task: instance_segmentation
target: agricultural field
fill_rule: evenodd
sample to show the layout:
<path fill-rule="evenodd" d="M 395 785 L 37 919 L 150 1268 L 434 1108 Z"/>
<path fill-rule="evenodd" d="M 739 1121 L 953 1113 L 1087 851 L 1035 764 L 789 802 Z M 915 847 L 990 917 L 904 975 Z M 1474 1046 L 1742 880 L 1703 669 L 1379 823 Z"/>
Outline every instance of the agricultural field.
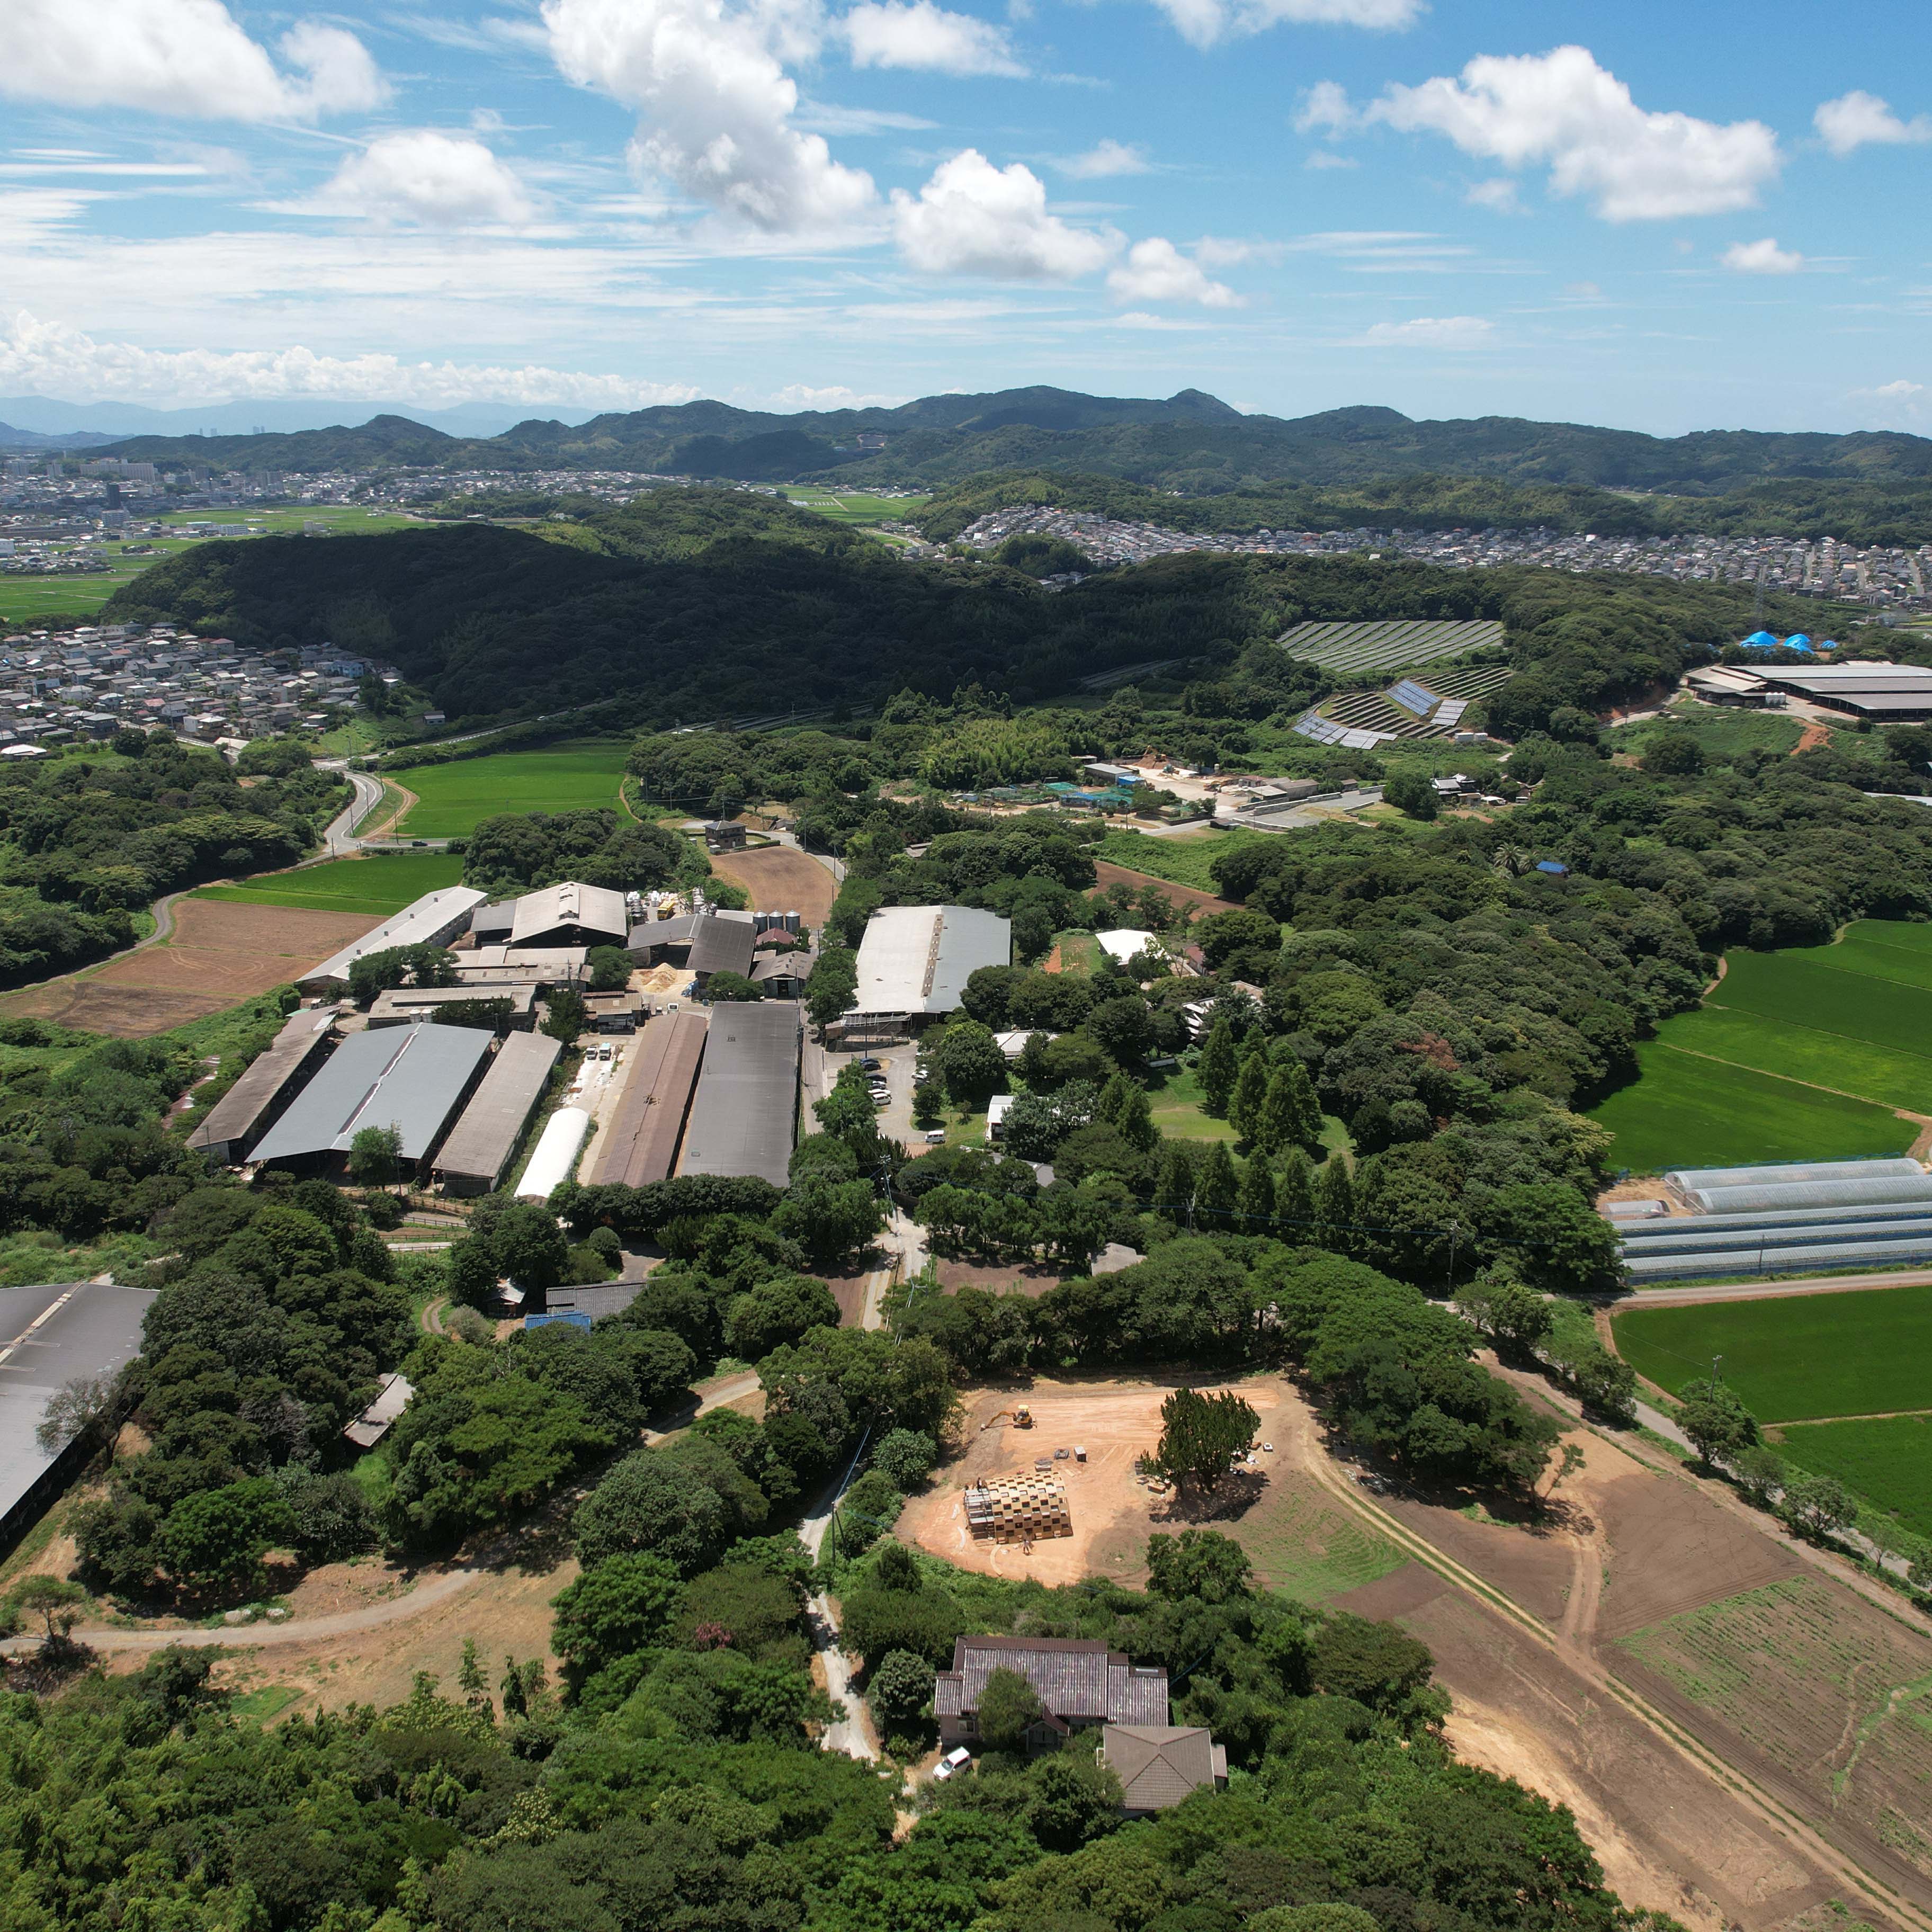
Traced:
<path fill-rule="evenodd" d="M 1641 755 L 1659 736 L 1689 735 L 1697 742 L 1711 762 L 1726 762 L 1748 749 L 1761 749 L 1785 755 L 1796 748 L 1804 730 L 1801 720 L 1774 712 L 1754 711 L 1685 700 L 1673 704 L 1657 716 L 1618 728 L 1608 734 L 1612 750 Z"/>
<path fill-rule="evenodd" d="M 98 550 L 109 566 L 106 572 L 74 575 L 0 574 L 0 623 L 32 617 L 85 616 L 98 610 L 113 593 L 170 555 L 215 538 L 198 536 L 109 538 Z M 300 533 L 307 522 L 321 522 L 340 533 L 364 533 L 412 526 L 417 520 L 398 514 L 345 506 L 321 506 L 255 512 L 212 510 L 184 512 L 156 519 L 170 529 L 189 521 L 219 523 L 226 526 L 218 536 L 242 537 L 255 528 L 264 534 Z M 151 554 L 134 556 L 123 554 L 123 541 L 151 545 Z"/>
<path fill-rule="evenodd" d="M 460 856 L 438 853 L 375 855 L 334 861 L 298 870 L 259 876 L 239 885 L 204 887 L 196 898 L 248 904 L 274 904 L 382 917 L 396 913 L 426 893 L 460 884 L 464 862 Z"/>
<path fill-rule="evenodd" d="M 1776 1446 L 1786 1460 L 1811 1474 L 1834 1477 L 1904 1528 L 1932 1539 L 1932 1414 L 1919 1414 L 1792 1426 L 1781 1431 Z"/>
<path fill-rule="evenodd" d="M 1693 1149 L 1698 1165 L 1729 1165 L 1810 1158 L 1825 1149 L 1834 1159 L 1900 1154 L 1910 1148 L 1918 1129 L 1889 1108 L 1738 1065 L 1727 1064 L 1660 1040 L 1639 1046 L 1640 1080 L 1618 1090 L 1592 1111 L 1591 1118 L 1616 1136 L 1612 1164 L 1639 1172 L 1658 1172 L 1681 1162 Z"/>
<path fill-rule="evenodd" d="M 417 799 L 394 830 L 398 836 L 422 838 L 466 837 L 482 819 L 499 814 L 566 811 L 616 806 L 628 746 L 615 742 L 602 745 L 568 745 L 409 768 L 394 776 Z"/>
<path fill-rule="evenodd" d="M 1630 1634 L 1616 1648 L 1646 1676 L 1718 1721 L 1831 1814 L 1859 1846 L 1862 1863 L 1880 1849 L 1923 1876 L 1932 1874 L 1932 1841 L 1927 1834 L 1924 1792 L 1932 1783 L 1932 1732 L 1923 1701 L 1932 1690 L 1932 1646 L 1916 1630 L 1809 1574 L 1747 1591 Z"/>
<path fill-rule="evenodd" d="M 866 493 L 795 486 L 784 493 L 792 504 L 848 524 L 862 526 L 884 521 L 903 520 L 930 500 L 926 494 L 884 497 Z"/>
<path fill-rule="evenodd" d="M 1339 674 L 1394 671 L 1465 654 L 1480 647 L 1501 645 L 1504 627 L 1496 620 L 1382 620 L 1369 622 L 1310 622 L 1294 627 L 1277 641 L 1289 655 L 1318 664 Z"/>
<path fill-rule="evenodd" d="M 1880 1117 L 1891 1109 L 1932 1118 L 1932 925 L 1866 920 L 1852 924 L 1834 945 L 1763 952 L 1734 950 L 1702 1007 L 1670 1018 L 1639 1054 L 1641 1077 L 1592 1109 L 1593 1118 L 1618 1134 L 1612 1162 L 1638 1172 L 1801 1158 L 1833 1159 L 1905 1150 L 1920 1124 Z"/>
<path fill-rule="evenodd" d="M 1618 1349 L 1640 1373 L 1673 1394 L 1691 1380 L 1709 1376 L 1714 1358 L 1722 1357 L 1720 1376 L 1762 1423 L 1775 1424 L 1833 1418 L 1867 1418 L 1922 1409 L 1932 1396 L 1932 1285 L 1674 1306 L 1644 1306 L 1618 1311 L 1612 1316 Z"/>
<path fill-rule="evenodd" d="M 1241 829 L 1155 837 L 1128 830 L 1109 830 L 1093 850 L 1096 858 L 1114 866 L 1214 896 L 1219 890 L 1211 867 L 1222 855 L 1254 844 L 1267 842 L 1276 835 Z"/>
<path fill-rule="evenodd" d="M 1406 1555 L 1338 1504 L 1310 1476 L 1286 1466 L 1271 1472 L 1266 1493 L 1259 1504 L 1241 1520 L 1233 1532 L 1255 1564 L 1258 1580 L 1269 1588 L 1299 1601 L 1318 1604 L 1376 1582 L 1404 1566 Z"/>

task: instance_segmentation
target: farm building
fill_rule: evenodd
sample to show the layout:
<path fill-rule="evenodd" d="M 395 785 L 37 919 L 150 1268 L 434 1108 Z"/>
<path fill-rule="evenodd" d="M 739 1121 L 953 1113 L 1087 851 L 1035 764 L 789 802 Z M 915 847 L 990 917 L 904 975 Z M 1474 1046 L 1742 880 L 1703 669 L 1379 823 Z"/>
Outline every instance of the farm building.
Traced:
<path fill-rule="evenodd" d="M 580 1151 L 591 1126 L 591 1115 L 580 1106 L 560 1108 L 548 1121 L 515 1191 L 518 1199 L 545 1200 L 557 1186 L 573 1177 Z"/>
<path fill-rule="evenodd" d="M 0 1550 L 8 1550 L 94 1454 L 92 1445 L 82 1441 L 50 1453 L 40 1448 L 36 1433 L 50 1398 L 68 1382 L 83 1377 L 112 1377 L 140 1351 L 142 1322 L 157 1296 L 153 1290 L 124 1288 L 105 1281 L 0 1288 L 0 1360 L 7 1371 L 0 1378 Z"/>
<path fill-rule="evenodd" d="M 641 994 L 628 990 L 591 993 L 585 995 L 585 1004 L 593 1030 L 603 1034 L 629 1034 L 635 1033 L 644 1004 Z"/>
<path fill-rule="evenodd" d="M 798 1009 L 790 1002 L 721 1003 L 711 1018 L 700 1072 L 692 1100 L 679 1170 L 681 1173 L 760 1176 L 781 1188 L 787 1185 L 796 1120 L 802 1028 Z"/>
<path fill-rule="evenodd" d="M 448 1192 L 460 1195 L 487 1192 L 497 1186 L 562 1051 L 561 1042 L 545 1035 L 530 1032 L 510 1034 L 491 1060 L 489 1068 L 434 1162 L 433 1174 Z"/>
<path fill-rule="evenodd" d="M 970 974 L 981 968 L 1011 964 L 1010 925 L 1004 917 L 976 909 L 946 905 L 884 908 L 871 914 L 856 958 L 857 1004 L 838 1029 L 872 1030 L 885 1020 L 910 1030 L 957 1009 Z"/>
<path fill-rule="evenodd" d="M 1029 1749 L 1047 1749 L 1077 1731 L 1104 1724 L 1166 1725 L 1168 1718 L 1168 1679 L 1164 1666 L 1138 1666 L 1100 1640 L 1033 1638 L 974 1634 L 957 1638 L 952 1669 L 937 1676 L 933 1702 L 944 1748 L 980 1742 L 977 1712 L 987 1680 L 996 1670 L 1006 1670 L 1025 1677 L 1044 1707 L 1042 1717 L 1028 1736 Z"/>
<path fill-rule="evenodd" d="M 482 1072 L 494 1037 L 485 1030 L 426 1023 L 349 1034 L 283 1114 L 250 1156 L 256 1162 L 310 1168 L 325 1165 L 349 1151 L 356 1134 L 364 1128 L 394 1126 L 401 1136 L 400 1155 L 404 1164 L 421 1164 L 432 1154 Z"/>
<path fill-rule="evenodd" d="M 346 989 L 350 968 L 359 958 L 393 948 L 419 944 L 444 945 L 466 929 L 476 909 L 487 896 L 472 888 L 454 886 L 427 894 L 305 974 L 297 982 L 302 992 L 328 998 L 338 997 Z"/>
<path fill-rule="evenodd" d="M 309 1009 L 290 1015 L 271 1046 L 257 1055 L 189 1137 L 188 1144 L 218 1165 L 233 1166 L 243 1162 L 326 1053 L 335 1016 L 333 1010 Z"/>
<path fill-rule="evenodd" d="M 588 950 L 584 947 L 531 948 L 492 945 L 477 946 L 456 955 L 458 982 L 465 986 L 574 986 L 584 977 Z"/>
<path fill-rule="evenodd" d="M 662 1013 L 649 1019 L 630 1053 L 628 1071 L 587 1179 L 592 1184 L 640 1186 L 669 1177 L 674 1164 L 705 1044 L 706 1022 L 699 1012 Z"/>
<path fill-rule="evenodd" d="M 1205 1727 L 1108 1724 L 1104 1729 L 1097 1759 L 1120 1779 L 1124 1796 L 1123 1810 L 1130 1816 L 1145 1816 L 1178 1805 L 1198 1789 L 1224 1789 L 1228 1779 L 1226 1753 Z"/>
<path fill-rule="evenodd" d="M 1841 664 L 1792 667 L 1760 665 L 1754 671 L 1770 688 L 1808 700 L 1822 707 L 1886 723 L 1932 718 L 1932 668 L 1880 663 L 1851 663 Z"/>
<path fill-rule="evenodd" d="M 388 1372 L 380 1376 L 377 1396 L 341 1431 L 344 1437 L 362 1449 L 372 1448 L 400 1418 L 415 1394 L 414 1386 L 399 1372 Z"/>
<path fill-rule="evenodd" d="M 526 895 L 514 901 L 510 943 L 518 948 L 550 948 L 624 944 L 628 932 L 629 920 L 622 892 L 573 882 L 565 882 Z"/>
<path fill-rule="evenodd" d="M 469 928 L 470 934 L 477 945 L 507 945 L 511 942 L 515 920 L 516 902 L 513 900 L 478 907 L 472 915 Z"/>
<path fill-rule="evenodd" d="M 642 922 L 631 928 L 627 948 L 643 967 L 666 964 L 690 970 L 702 985 L 716 971 L 749 977 L 758 935 L 754 914 L 712 910 Z"/>
<path fill-rule="evenodd" d="M 534 1023 L 536 988 L 526 982 L 506 985 L 476 984 L 449 987 L 404 987 L 384 992 L 371 1004 L 367 1022 L 370 1030 L 418 1022 L 447 1009 L 507 1004 L 509 1008 L 508 1023 L 512 1029 L 528 1031 Z M 489 1018 L 478 1016 L 475 1024 L 490 1025 Z M 466 1019 L 452 1019 L 452 1024 L 470 1024 Z"/>
<path fill-rule="evenodd" d="M 1680 1211 L 1650 1216 L 1635 1223 L 1614 1216 L 1627 1274 L 1636 1282 L 1771 1272 L 1782 1274 L 1932 1261 L 1932 1179 L 1914 1160 L 1898 1158 L 1729 1168 L 1674 1170 L 1664 1176 L 1667 1202 Z"/>
<path fill-rule="evenodd" d="M 788 999 L 802 998 L 813 962 L 812 955 L 801 950 L 759 957 L 748 976 L 768 997 Z"/>

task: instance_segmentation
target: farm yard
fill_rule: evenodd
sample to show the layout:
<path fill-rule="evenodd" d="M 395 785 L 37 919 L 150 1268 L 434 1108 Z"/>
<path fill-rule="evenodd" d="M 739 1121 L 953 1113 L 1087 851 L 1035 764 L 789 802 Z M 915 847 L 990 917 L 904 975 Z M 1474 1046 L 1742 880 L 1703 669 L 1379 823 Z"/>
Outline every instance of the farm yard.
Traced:
<path fill-rule="evenodd" d="M 121 1038 L 147 1037 L 232 1006 L 250 996 L 289 983 L 296 975 L 380 922 L 380 916 L 264 904 L 230 904 L 188 896 L 174 907 L 175 932 L 166 942 L 136 950 L 95 968 L 51 980 L 0 1000 L 0 1015 L 47 1019 L 65 1026 Z"/>
<path fill-rule="evenodd" d="M 1314 662 L 1339 674 L 1389 672 L 1462 656 L 1477 649 L 1501 646 L 1504 635 L 1501 622 L 1486 620 L 1428 621 L 1391 620 L 1366 622 L 1310 622 L 1296 626 L 1277 640 L 1290 656 Z M 1430 686 L 1440 697 L 1470 694 L 1446 689 L 1439 680 L 1432 680 Z"/>
<path fill-rule="evenodd" d="M 397 776 L 415 798 L 393 829 L 398 836 L 424 838 L 466 836 L 483 819 L 500 814 L 617 807 L 628 746 L 613 742 L 598 745 L 568 744 L 536 751 L 504 753 L 406 769 Z"/>
<path fill-rule="evenodd" d="M 1790 1159 L 1828 1160 L 1906 1151 L 1932 1118 L 1932 925 L 1866 920 L 1850 926 L 1834 945 L 1766 952 L 1733 950 L 1702 1006 L 1668 1019 L 1639 1051 L 1640 1079 L 1600 1102 L 1591 1117 L 1616 1134 L 1612 1162 L 1643 1173 L 1678 1166 L 1745 1164 Z"/>
<path fill-rule="evenodd" d="M 259 875 L 240 884 L 205 887 L 194 896 L 198 899 L 244 904 L 290 906 L 382 918 L 394 914 L 425 894 L 460 883 L 463 859 L 440 853 L 371 854 L 279 873 Z"/>
<path fill-rule="evenodd" d="M 1708 1376 L 1714 1357 L 1722 1356 L 1721 1376 L 1761 1422 L 1777 1424 L 1832 1418 L 1871 1417 L 1924 1408 L 1932 1395 L 1932 1286 L 1908 1286 L 1842 1294 L 1804 1294 L 1685 1306 L 1628 1307 L 1612 1315 L 1618 1349 L 1640 1374 L 1673 1394 L 1690 1381 Z"/>
<path fill-rule="evenodd" d="M 815 934 L 824 926 L 837 890 L 830 869 L 809 855 L 794 848 L 772 846 L 710 855 L 712 871 L 721 879 L 746 890 L 754 911 L 797 911 L 804 926 Z"/>

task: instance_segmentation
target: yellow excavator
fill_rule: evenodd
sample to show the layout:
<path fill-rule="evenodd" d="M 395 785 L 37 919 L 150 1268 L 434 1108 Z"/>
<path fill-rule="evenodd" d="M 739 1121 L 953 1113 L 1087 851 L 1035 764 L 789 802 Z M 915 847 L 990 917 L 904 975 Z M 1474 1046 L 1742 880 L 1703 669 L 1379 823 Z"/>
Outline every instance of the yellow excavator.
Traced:
<path fill-rule="evenodd" d="M 1018 1406 L 1011 1409 L 998 1412 L 982 1425 L 982 1432 L 994 1426 L 1003 1420 L 1010 1420 L 1016 1428 L 1030 1429 L 1034 1425 L 1030 1408 L 1024 1406 Z"/>

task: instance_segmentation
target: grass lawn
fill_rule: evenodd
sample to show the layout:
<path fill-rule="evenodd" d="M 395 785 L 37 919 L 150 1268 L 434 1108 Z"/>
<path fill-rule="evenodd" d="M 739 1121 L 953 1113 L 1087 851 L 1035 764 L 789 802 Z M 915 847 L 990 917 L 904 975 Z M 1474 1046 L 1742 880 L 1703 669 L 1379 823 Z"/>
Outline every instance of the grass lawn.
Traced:
<path fill-rule="evenodd" d="M 1610 1157 L 1613 1165 L 1648 1173 L 1679 1166 L 1725 1166 L 1789 1160 L 1852 1158 L 1904 1153 L 1916 1138 L 1916 1125 L 1885 1108 L 1747 1068 L 1700 1057 L 1672 1045 L 1673 1021 L 1662 1039 L 1639 1046 L 1640 1078 L 1592 1109 L 1590 1118 L 1616 1136 Z"/>
<path fill-rule="evenodd" d="M 1149 1083 L 1153 1121 L 1164 1136 L 1206 1141 L 1220 1140 L 1233 1142 L 1239 1137 L 1230 1122 L 1209 1116 L 1202 1109 L 1201 1090 L 1196 1072 L 1192 1067 L 1184 1066 L 1173 1074 L 1153 1076 Z"/>
<path fill-rule="evenodd" d="M 124 541 L 152 546 L 151 555 L 124 556 L 118 536 L 95 548 L 95 552 L 110 567 L 104 572 L 73 575 L 0 577 L 0 621 L 11 623 L 30 616 L 83 616 L 98 610 L 114 592 L 166 557 L 212 538 L 201 536 L 151 538 L 134 536 Z M 265 534 L 300 533 L 307 521 L 320 521 L 342 532 L 372 532 L 413 526 L 415 520 L 396 514 L 346 506 L 309 506 L 258 512 L 211 510 L 183 512 L 156 520 L 171 528 L 188 521 L 217 522 L 226 526 L 220 534 L 241 537 L 253 526 Z"/>
<path fill-rule="evenodd" d="M 1612 1316 L 1618 1351 L 1642 1374 L 1673 1393 L 1688 1382 L 1709 1374 L 1713 1356 L 1723 1356 L 1722 1375 L 1761 1421 L 1772 1423 L 1826 1418 L 1868 1416 L 1922 1408 L 1932 1389 L 1932 1286 L 1672 1307 L 1639 1307 Z"/>
<path fill-rule="evenodd" d="M 1372 1582 L 1403 1566 L 1404 1553 L 1345 1512 L 1308 1475 L 1277 1465 L 1270 1467 L 1268 1489 L 1259 1505 L 1229 1528 L 1254 1562 L 1258 1577 L 1269 1588 L 1295 1600 L 1316 1604 Z"/>
<path fill-rule="evenodd" d="M 1056 934 L 1054 945 L 1059 959 L 1059 970 L 1071 974 L 1090 974 L 1098 963 L 1101 954 L 1096 941 L 1090 931 L 1072 930 Z"/>
<path fill-rule="evenodd" d="M 1834 1477 L 1904 1527 L 1932 1537 L 1932 1415 L 1921 1414 L 1793 1426 L 1784 1432 L 1778 1448 L 1789 1460 L 1812 1474 Z"/>
<path fill-rule="evenodd" d="M 1838 943 L 1822 953 L 1820 964 L 1932 991 L 1932 927 L 1868 920 L 1850 926 Z"/>
<path fill-rule="evenodd" d="M 1210 869 L 1214 861 L 1222 855 L 1250 845 L 1268 843 L 1280 836 L 1238 829 L 1221 832 L 1206 831 L 1167 837 L 1151 837 L 1134 831 L 1110 830 L 1094 849 L 1096 856 L 1172 883 L 1219 896 L 1220 888 Z"/>
<path fill-rule="evenodd" d="M 628 746 L 614 742 L 607 746 L 558 747 L 531 752 L 505 753 L 405 770 L 394 775 L 419 800 L 396 829 L 398 836 L 418 838 L 466 836 L 482 820 L 496 814 L 615 807 Z"/>
<path fill-rule="evenodd" d="M 1804 728 L 1800 720 L 1773 713 L 1714 706 L 1693 702 L 1673 705 L 1659 717 L 1618 728 L 1609 734 L 1612 750 L 1640 754 L 1660 736 L 1689 735 L 1695 739 L 1710 759 L 1723 761 L 1751 748 L 1789 754 L 1798 743 Z"/>
<path fill-rule="evenodd" d="M 437 853 L 377 855 L 333 861 L 310 868 L 256 878 L 239 885 L 204 888 L 196 896 L 224 902 L 285 905 L 384 917 L 399 910 L 424 894 L 460 883 L 464 863 L 461 856 Z"/>
<path fill-rule="evenodd" d="M 792 504 L 848 524 L 862 526 L 884 521 L 904 520 L 930 500 L 926 494 L 884 498 L 862 492 L 837 491 L 826 488 L 795 488 L 785 493 Z"/>

